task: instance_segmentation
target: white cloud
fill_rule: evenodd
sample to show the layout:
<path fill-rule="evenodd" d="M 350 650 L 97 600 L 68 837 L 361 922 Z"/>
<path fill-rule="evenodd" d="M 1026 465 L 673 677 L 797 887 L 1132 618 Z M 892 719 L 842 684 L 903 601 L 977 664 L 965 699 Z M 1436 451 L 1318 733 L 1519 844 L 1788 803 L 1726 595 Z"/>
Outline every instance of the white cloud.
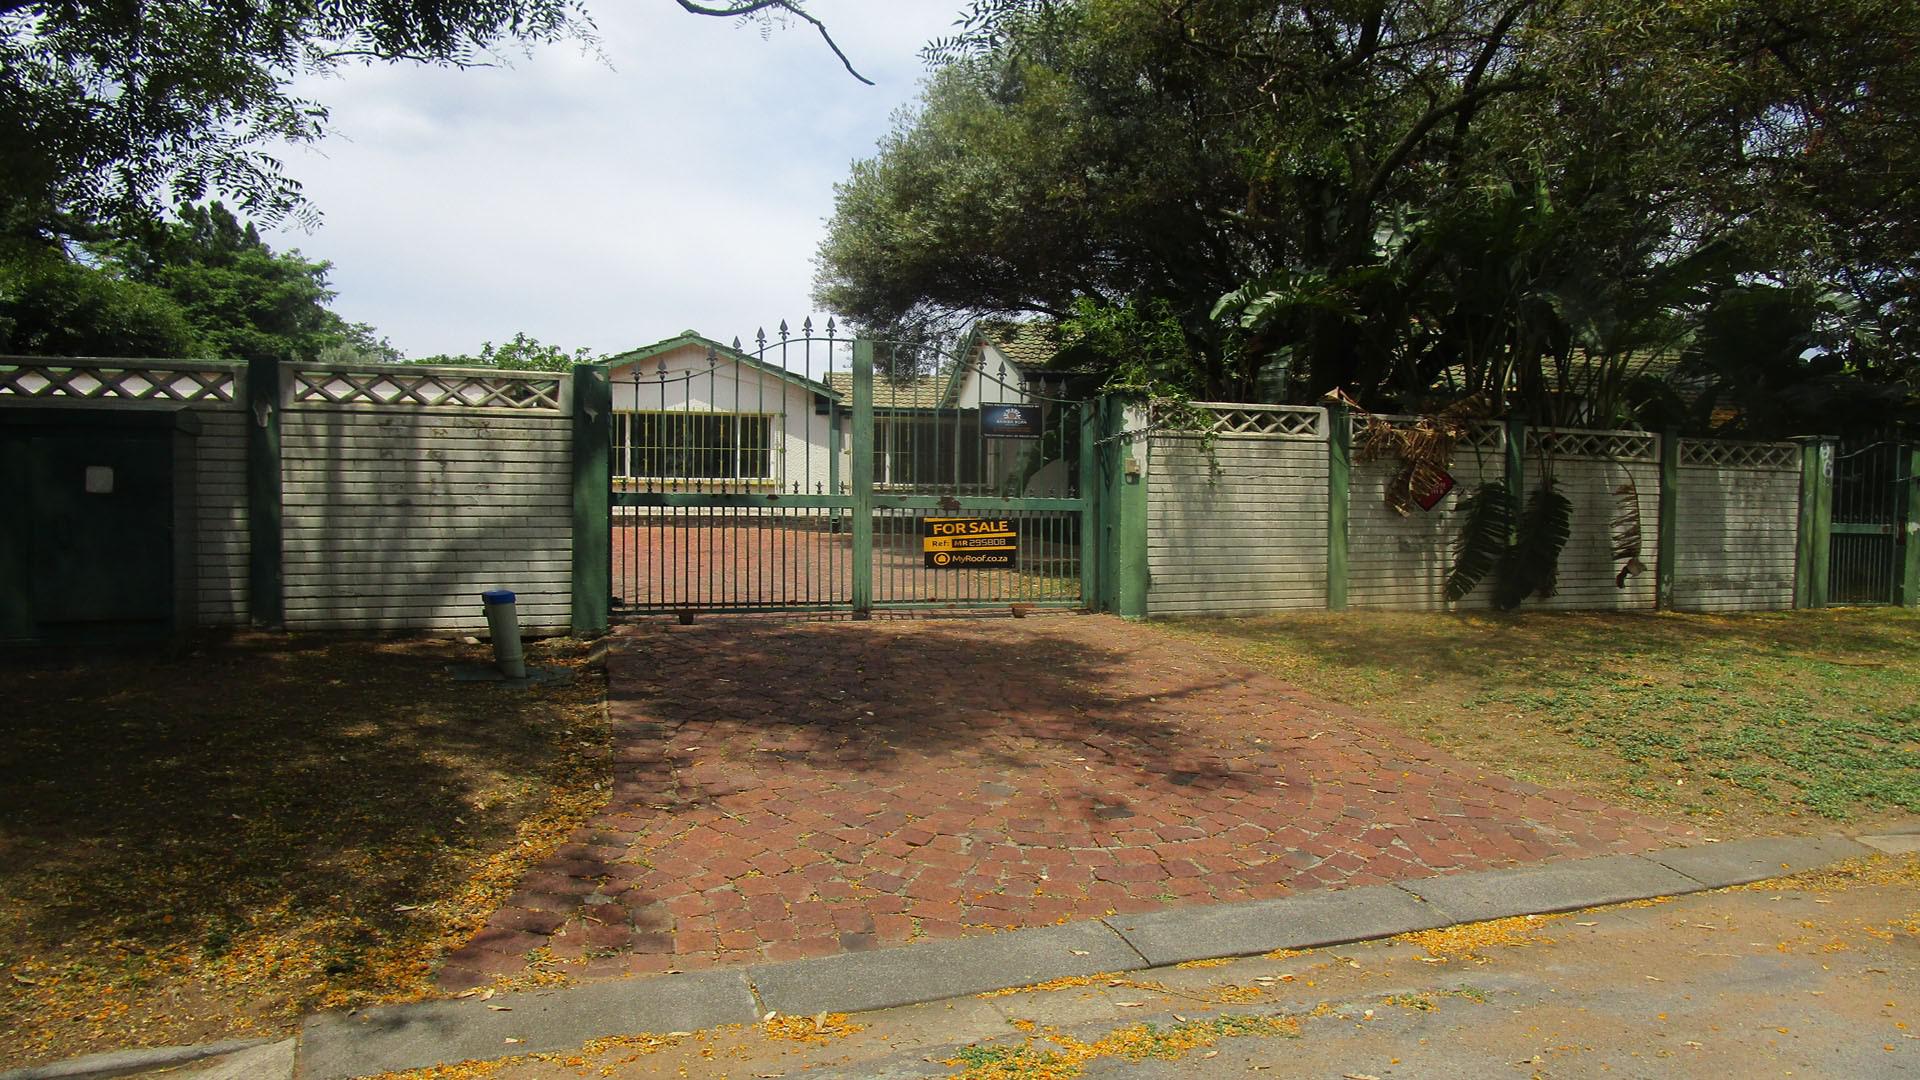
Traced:
<path fill-rule="evenodd" d="M 553 344 L 612 352 L 692 329 L 724 339 L 807 314 L 814 252 L 832 207 L 832 184 L 889 129 L 892 112 L 913 98 L 924 71 L 916 52 L 952 23 L 959 0 L 816 0 L 812 5 L 859 69 L 881 85 L 866 87 L 849 77 L 812 29 L 798 24 L 766 37 L 730 21 L 685 15 L 668 0 L 593 6 L 610 66 L 569 46 L 544 49 L 508 68 L 447 71 L 400 67 L 358 69 L 303 84 L 300 92 L 330 107 L 334 134 L 318 146 L 287 151 L 287 166 L 326 217 L 317 232 L 280 232 L 271 241 L 333 262 L 338 312 L 378 328 L 411 355 L 466 351 L 524 330 Z"/>

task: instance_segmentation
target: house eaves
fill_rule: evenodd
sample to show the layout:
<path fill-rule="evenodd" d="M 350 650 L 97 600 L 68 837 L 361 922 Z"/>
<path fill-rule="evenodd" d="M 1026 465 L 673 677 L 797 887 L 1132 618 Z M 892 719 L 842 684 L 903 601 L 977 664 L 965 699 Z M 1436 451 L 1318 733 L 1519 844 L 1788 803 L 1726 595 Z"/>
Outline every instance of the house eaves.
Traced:
<path fill-rule="evenodd" d="M 673 338 L 604 358 L 599 363 L 610 371 L 642 362 L 691 345 L 710 349 L 716 356 L 746 367 L 759 370 L 837 402 L 845 400 L 841 392 L 824 382 L 796 374 L 785 368 L 762 360 L 724 344 L 704 337 L 691 329 Z"/>

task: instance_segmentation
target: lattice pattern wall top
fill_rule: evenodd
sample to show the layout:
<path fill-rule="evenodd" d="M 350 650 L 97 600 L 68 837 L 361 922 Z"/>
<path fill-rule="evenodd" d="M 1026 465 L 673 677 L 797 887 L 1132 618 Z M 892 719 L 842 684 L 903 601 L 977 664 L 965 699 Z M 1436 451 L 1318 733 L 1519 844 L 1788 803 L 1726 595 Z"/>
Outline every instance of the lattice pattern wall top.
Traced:
<path fill-rule="evenodd" d="M 1797 444 L 1725 441 L 1717 440 L 1682 440 L 1679 451 L 1680 464 L 1687 466 L 1746 468 L 1792 471 L 1800 468 L 1801 450 Z"/>
<path fill-rule="evenodd" d="M 1205 430 L 1218 436 L 1319 439 L 1326 437 L 1326 410 L 1317 407 L 1281 406 L 1204 402 L 1193 402 L 1194 408 L 1211 416 Z"/>
<path fill-rule="evenodd" d="M 1618 431 L 1565 430 L 1559 431 L 1528 429 L 1526 443 L 1528 452 L 1545 452 L 1557 457 L 1576 457 L 1601 458 L 1619 461 L 1656 461 L 1658 454 L 1658 437 L 1650 433 Z"/>
<path fill-rule="evenodd" d="M 563 409 L 562 390 L 565 376 L 555 373 L 491 372 L 433 368 L 370 368 L 347 370 L 301 368 L 293 372 L 290 388 L 291 404 L 342 406 L 492 408 L 537 412 L 559 412 Z"/>
<path fill-rule="evenodd" d="M 60 361 L 56 363 L 24 358 L 0 358 L 0 398 L 187 403 L 233 403 L 239 394 L 238 367 L 212 363 L 169 366 L 138 361 Z"/>

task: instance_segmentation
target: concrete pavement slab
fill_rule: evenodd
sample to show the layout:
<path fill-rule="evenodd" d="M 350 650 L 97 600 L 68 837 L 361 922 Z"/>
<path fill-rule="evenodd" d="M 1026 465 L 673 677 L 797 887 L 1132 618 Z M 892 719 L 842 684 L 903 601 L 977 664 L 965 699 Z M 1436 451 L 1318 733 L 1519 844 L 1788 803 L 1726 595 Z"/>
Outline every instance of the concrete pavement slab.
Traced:
<path fill-rule="evenodd" d="M 1408 882 L 1396 886 L 1422 898 L 1435 909 L 1441 925 L 1485 920 L 1525 914 L 1544 914 L 1650 897 L 1700 891 L 1701 885 L 1695 879 L 1638 856 L 1620 855 L 1526 868 L 1451 875 Z"/>
<path fill-rule="evenodd" d="M 1187 907 L 1135 915 L 1110 917 L 1106 921 L 1154 966 L 1205 958 L 1252 955 L 1280 949 L 1309 948 L 1438 927 L 1451 920 L 1447 915 L 1392 885 L 1309 893 L 1270 901 Z"/>
<path fill-rule="evenodd" d="M 1694 879 L 1709 888 L 1725 887 L 1798 872 L 1866 853 L 1867 849 L 1860 844 L 1841 836 L 1780 836 L 1758 838 L 1653 851 L 1640 856 Z"/>
<path fill-rule="evenodd" d="M 810 1014 L 823 1010 L 852 1011 L 886 1008 L 1069 977 L 1144 967 L 1147 962 L 1106 925 L 1094 921 L 819 958 L 750 968 L 750 977 L 766 1008 L 783 1013 Z"/>
<path fill-rule="evenodd" d="M 615 1034 L 688 1030 L 756 1020 L 757 1013 L 742 971 L 736 969 L 587 984 L 562 990 L 505 995 L 484 1002 L 476 999 L 426 1002 L 379 1009 L 355 1015 L 332 1013 L 310 1018 L 301 1034 L 298 1080 L 333 1080 L 465 1060 L 571 1049 L 590 1039 Z"/>
<path fill-rule="evenodd" d="M 1901 833 L 1897 834 L 1869 835 L 1858 837 L 1859 842 L 1869 847 L 1886 854 L 1911 854 L 1920 853 L 1920 833 Z"/>

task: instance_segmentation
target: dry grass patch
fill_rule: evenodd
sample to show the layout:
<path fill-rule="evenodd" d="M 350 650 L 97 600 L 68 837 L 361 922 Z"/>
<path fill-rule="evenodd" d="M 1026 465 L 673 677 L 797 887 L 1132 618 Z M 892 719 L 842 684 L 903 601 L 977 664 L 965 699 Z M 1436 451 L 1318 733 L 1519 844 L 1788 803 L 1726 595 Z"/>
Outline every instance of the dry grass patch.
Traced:
<path fill-rule="evenodd" d="M 203 643 L 178 656 L 17 653 L 0 660 L 8 687 L 7 717 L 0 729 L 0 1051 L 0 1061 L 29 1063 L 100 1050 L 280 1032 L 304 1009 L 427 996 L 437 959 L 472 935 L 524 872 L 605 801 L 610 761 L 602 676 L 586 668 L 580 644 L 561 640 L 534 648 L 535 662 L 576 667 L 573 685 L 522 690 L 449 679 L 448 663 L 485 659 L 485 649 L 444 640 L 385 640 L 253 635 Z"/>

